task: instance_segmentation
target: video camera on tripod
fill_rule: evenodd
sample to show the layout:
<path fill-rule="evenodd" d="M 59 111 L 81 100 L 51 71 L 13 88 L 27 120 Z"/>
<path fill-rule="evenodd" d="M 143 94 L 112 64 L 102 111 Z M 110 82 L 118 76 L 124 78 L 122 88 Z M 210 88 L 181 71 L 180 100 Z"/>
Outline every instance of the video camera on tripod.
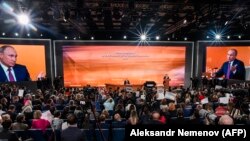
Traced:
<path fill-rule="evenodd" d="M 144 84 L 144 88 L 145 92 L 146 100 L 148 103 L 151 103 L 153 97 L 157 92 L 155 88 L 156 87 L 156 83 L 153 81 L 146 81 Z"/>
<path fill-rule="evenodd" d="M 156 83 L 153 81 L 146 81 L 144 84 L 144 89 L 146 93 L 146 95 L 151 94 L 157 93 L 155 92 L 157 91 L 154 91 L 155 86 L 156 88 Z"/>

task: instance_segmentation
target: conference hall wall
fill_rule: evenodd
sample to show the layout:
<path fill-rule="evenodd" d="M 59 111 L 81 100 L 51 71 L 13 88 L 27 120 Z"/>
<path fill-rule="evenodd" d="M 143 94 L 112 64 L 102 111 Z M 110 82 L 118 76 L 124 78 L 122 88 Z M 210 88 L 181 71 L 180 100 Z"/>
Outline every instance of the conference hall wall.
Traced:
<path fill-rule="evenodd" d="M 45 76 L 49 78 L 53 78 L 54 75 L 52 66 L 53 66 L 52 50 L 51 45 L 51 40 L 49 39 L 26 39 L 16 38 L 18 39 L 10 38 L 0 38 L 0 46 L 5 45 L 10 45 L 14 47 L 16 49 L 17 53 L 17 64 L 21 64 L 26 66 L 30 74 L 32 81 L 36 81 L 37 80 L 39 75 L 41 76 Z"/>
<path fill-rule="evenodd" d="M 54 41 L 55 69 L 55 76 L 63 76 L 64 86 L 69 87 L 82 87 L 88 84 L 92 86 L 104 86 L 107 84 L 122 85 L 125 79 L 128 79 L 132 85 L 141 85 L 148 81 L 155 81 L 159 85 L 163 85 L 163 78 L 166 73 L 171 77 L 170 86 L 177 86 L 181 85 L 188 86 L 190 85 L 190 78 L 192 74 L 193 67 L 192 63 L 193 59 L 193 42 L 150 42 L 140 45 L 135 41 L 68 41 L 60 40 Z"/>
<path fill-rule="evenodd" d="M 197 67 L 195 71 L 196 76 L 200 76 L 203 74 L 201 73 L 206 73 L 209 78 L 211 73 L 211 72 L 215 71 L 220 68 L 225 61 L 227 61 L 227 51 L 230 49 L 236 49 L 238 52 L 237 58 L 243 61 L 245 65 L 246 71 L 246 80 L 250 80 L 250 41 L 222 41 L 218 42 L 212 41 L 198 41 L 197 52 L 197 58 L 195 63 Z"/>

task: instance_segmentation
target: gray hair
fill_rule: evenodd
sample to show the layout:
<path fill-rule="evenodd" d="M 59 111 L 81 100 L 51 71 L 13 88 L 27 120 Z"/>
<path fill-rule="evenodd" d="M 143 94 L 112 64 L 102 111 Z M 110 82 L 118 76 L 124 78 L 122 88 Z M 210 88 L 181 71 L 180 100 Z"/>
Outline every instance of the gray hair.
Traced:
<path fill-rule="evenodd" d="M 8 45 L 4 45 L 0 47 L 0 53 L 2 53 L 8 48 L 14 48 L 12 46 Z"/>

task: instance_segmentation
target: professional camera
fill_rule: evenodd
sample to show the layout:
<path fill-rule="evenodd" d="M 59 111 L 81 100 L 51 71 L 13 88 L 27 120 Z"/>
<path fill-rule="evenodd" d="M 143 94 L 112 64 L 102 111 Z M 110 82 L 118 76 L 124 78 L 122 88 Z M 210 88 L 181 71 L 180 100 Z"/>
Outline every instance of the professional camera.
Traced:
<path fill-rule="evenodd" d="M 207 118 L 209 121 L 214 123 L 215 121 L 216 123 L 217 116 L 215 114 L 208 111 L 204 109 L 200 109 L 199 112 L 200 117 L 203 118 Z"/>
<path fill-rule="evenodd" d="M 156 84 L 154 81 L 146 81 L 144 84 L 144 89 L 147 95 L 148 94 L 155 94 L 156 92 L 154 88 L 155 88 Z"/>
<path fill-rule="evenodd" d="M 144 87 L 146 98 L 146 102 L 151 103 L 154 96 L 157 92 L 156 89 L 156 83 L 153 81 L 147 81 L 144 83 Z"/>
<path fill-rule="evenodd" d="M 96 87 L 91 87 L 90 85 L 86 85 L 88 86 L 83 87 L 83 92 L 85 96 L 87 96 L 94 95 L 98 93 L 98 91 Z"/>

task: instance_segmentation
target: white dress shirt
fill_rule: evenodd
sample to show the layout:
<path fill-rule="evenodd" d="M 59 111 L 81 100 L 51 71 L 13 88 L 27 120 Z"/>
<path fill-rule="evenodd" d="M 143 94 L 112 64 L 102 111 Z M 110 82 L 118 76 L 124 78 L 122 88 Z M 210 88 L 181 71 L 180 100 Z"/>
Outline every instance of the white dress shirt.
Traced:
<path fill-rule="evenodd" d="M 9 80 L 9 74 L 8 67 L 1 63 L 0 64 L 3 69 L 5 73 L 7 78 L 8 78 L 8 82 Z M 13 76 L 15 81 L 16 81 L 16 77 L 13 69 L 11 66 L 10 70 L 11 68 L 11 72 Z"/>
<path fill-rule="evenodd" d="M 233 62 L 235 61 L 231 61 L 229 62 L 230 64 L 230 69 L 233 65 Z M 237 73 L 236 72 L 236 71 L 237 70 L 233 71 L 233 74 Z"/>

